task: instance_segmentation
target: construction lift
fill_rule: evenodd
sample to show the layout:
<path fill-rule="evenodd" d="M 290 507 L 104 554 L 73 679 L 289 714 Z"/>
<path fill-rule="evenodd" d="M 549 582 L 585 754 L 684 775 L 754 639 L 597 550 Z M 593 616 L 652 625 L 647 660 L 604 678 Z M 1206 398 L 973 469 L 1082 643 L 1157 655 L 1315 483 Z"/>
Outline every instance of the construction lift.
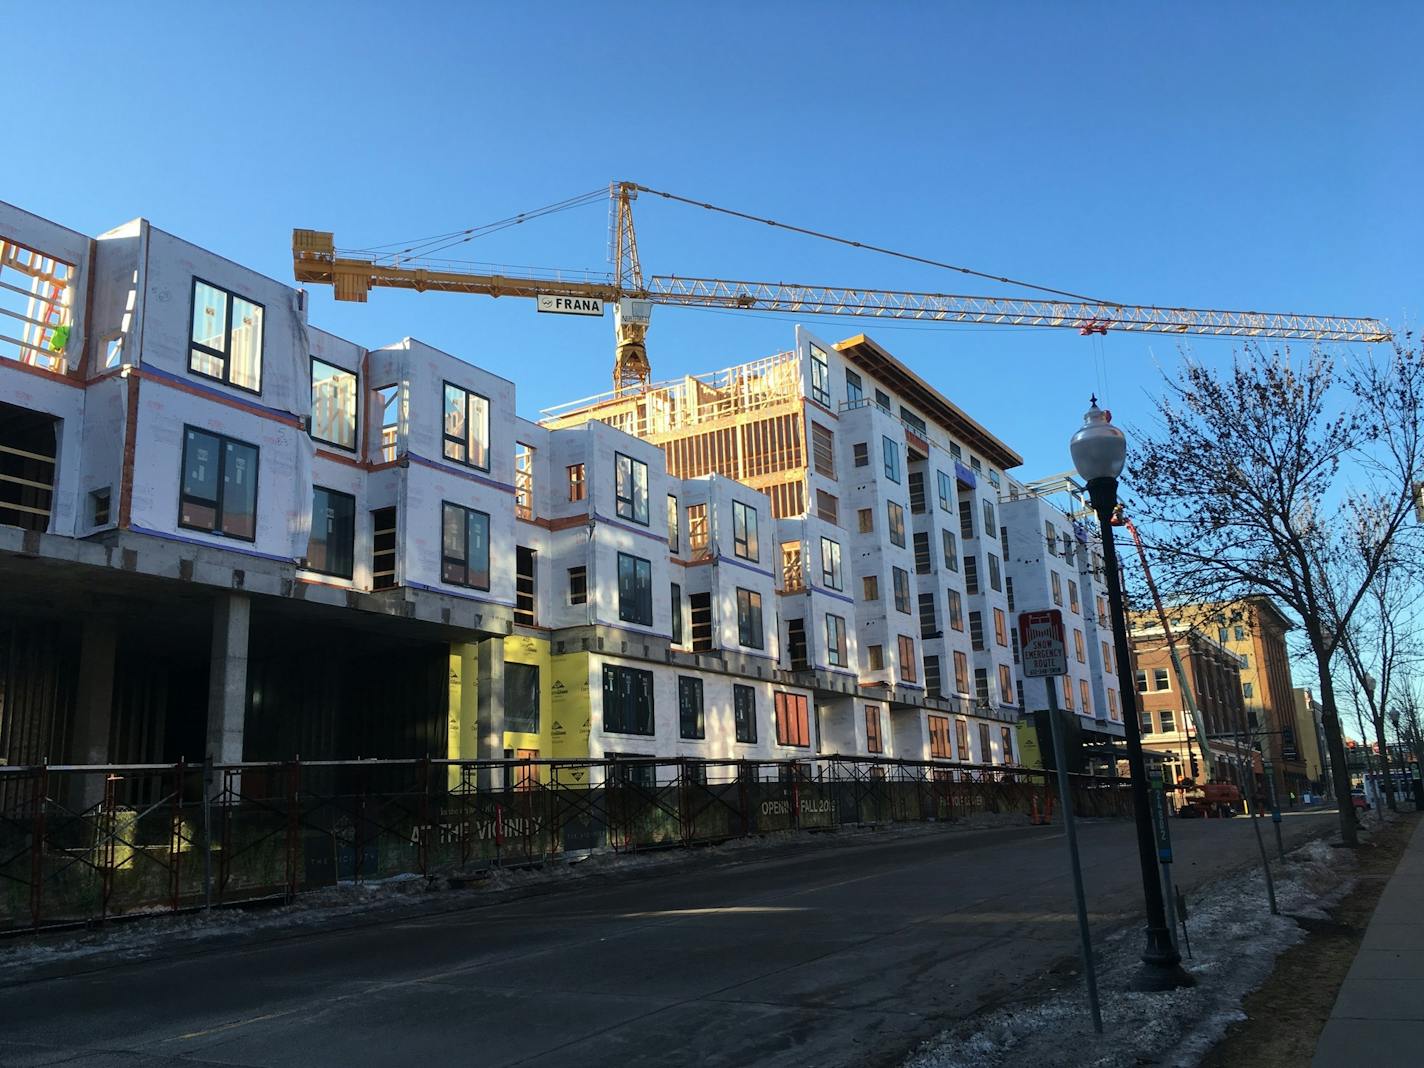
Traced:
<path fill-rule="evenodd" d="M 294 278 L 299 282 L 332 285 L 337 300 L 365 302 L 372 287 L 523 297 L 547 302 L 571 297 L 581 310 L 600 315 L 605 302 L 614 306 L 616 342 L 614 389 L 619 393 L 646 391 L 652 375 L 645 341 L 653 304 L 825 316 L 829 315 L 961 324 L 1073 328 L 1086 335 L 1118 331 L 1188 335 L 1346 342 L 1381 342 L 1392 336 L 1383 323 L 1372 318 L 1130 305 L 1091 298 L 777 222 L 623 181 L 609 185 L 612 276 L 575 278 L 532 271 L 492 274 L 427 260 L 431 252 L 558 211 L 603 199 L 601 190 L 490 224 L 411 244 L 394 252 L 337 249 L 331 232 L 303 229 L 293 230 Z M 974 296 L 850 287 L 643 274 L 631 209 L 641 193 L 811 237 L 1036 291 L 1041 297 Z"/>

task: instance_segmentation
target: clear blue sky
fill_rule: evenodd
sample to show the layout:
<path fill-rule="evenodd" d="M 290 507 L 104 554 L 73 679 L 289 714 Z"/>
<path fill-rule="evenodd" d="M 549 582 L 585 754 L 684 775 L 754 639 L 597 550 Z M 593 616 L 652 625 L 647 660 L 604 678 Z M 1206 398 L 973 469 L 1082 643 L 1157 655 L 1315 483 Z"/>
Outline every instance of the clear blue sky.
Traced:
<path fill-rule="evenodd" d="M 0 2 L 0 30 L 8 56 L 44 57 L 46 69 L 10 79 L 1 198 L 92 234 L 136 215 L 280 279 L 290 279 L 290 228 L 332 229 L 343 247 L 401 240 L 490 221 L 626 178 L 734 208 L 1118 301 L 1381 316 L 1396 324 L 1420 319 L 1424 7 L 1415 3 L 1335 4 L 616 4 L 69 4 L 62 28 L 32 5 Z M 840 321 L 809 326 L 834 340 L 865 329 L 1026 455 L 1025 477 L 1067 468 L 1066 442 L 1103 367 L 1120 422 L 1141 417 L 1157 360 L 1176 361 L 1175 340 L 1141 335 L 1088 340 L 1070 331 L 914 327 Z M 323 289 L 312 300 L 314 323 L 369 346 L 413 335 L 515 379 L 522 413 L 609 388 L 612 323 L 536 315 L 529 301 L 375 291 L 368 305 L 335 304 Z M 970 292 L 1004 292 L 984 283 L 787 236 L 644 198 L 637 214 L 645 269 L 656 272 Z M 713 369 L 788 347 L 792 322 L 752 315 L 659 308 L 649 340 L 655 378 Z M 601 205 L 513 229 L 457 254 L 485 261 L 604 269 L 607 215 Z M 1203 359 L 1230 359 L 1230 342 L 1196 342 Z"/>

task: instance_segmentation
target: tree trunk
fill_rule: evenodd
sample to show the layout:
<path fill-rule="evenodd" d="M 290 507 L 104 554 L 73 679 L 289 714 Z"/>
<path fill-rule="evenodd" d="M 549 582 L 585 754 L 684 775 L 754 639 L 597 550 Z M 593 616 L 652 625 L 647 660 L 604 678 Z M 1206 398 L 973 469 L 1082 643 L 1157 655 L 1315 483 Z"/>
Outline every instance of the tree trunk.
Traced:
<path fill-rule="evenodd" d="M 1388 808 L 1393 811 L 1398 811 L 1385 734 L 1384 715 L 1380 713 L 1372 716 L 1376 740 L 1380 753 L 1380 760 L 1381 778 Z"/>
<path fill-rule="evenodd" d="M 1322 722 L 1331 761 L 1331 777 L 1337 801 L 1341 836 L 1345 845 L 1353 847 L 1358 845 L 1358 826 L 1352 797 L 1344 744 L 1339 722 L 1328 659 L 1323 648 L 1323 637 L 1311 633 L 1312 648 L 1316 656 L 1321 696 Z"/>

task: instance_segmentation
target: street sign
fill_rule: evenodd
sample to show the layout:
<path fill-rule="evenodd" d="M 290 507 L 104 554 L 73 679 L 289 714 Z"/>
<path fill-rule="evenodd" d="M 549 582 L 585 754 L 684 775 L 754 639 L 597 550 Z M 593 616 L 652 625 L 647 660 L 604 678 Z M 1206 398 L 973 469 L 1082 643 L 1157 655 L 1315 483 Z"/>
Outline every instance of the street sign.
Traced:
<path fill-rule="evenodd" d="M 604 312 L 603 301 L 597 298 L 539 294 L 536 299 L 537 312 L 590 316 L 602 316 Z"/>
<path fill-rule="evenodd" d="M 1066 675 L 1068 671 L 1065 635 L 1061 612 L 1057 609 L 1020 613 L 1018 621 L 1022 667 L 1025 677 L 1044 677 Z"/>
<path fill-rule="evenodd" d="M 1149 798 L 1159 862 L 1170 864 L 1173 858 L 1170 837 L 1169 810 L 1165 792 L 1159 780 L 1154 780 L 1149 790 Z"/>

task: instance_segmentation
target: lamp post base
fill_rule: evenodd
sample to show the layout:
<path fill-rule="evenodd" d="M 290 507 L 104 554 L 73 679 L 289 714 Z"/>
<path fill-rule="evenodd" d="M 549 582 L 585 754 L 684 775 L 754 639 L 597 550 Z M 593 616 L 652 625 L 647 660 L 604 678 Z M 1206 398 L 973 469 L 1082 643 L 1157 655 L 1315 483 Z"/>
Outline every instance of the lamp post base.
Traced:
<path fill-rule="evenodd" d="M 1173 947 L 1169 932 L 1149 926 L 1145 929 L 1146 943 L 1141 959 L 1142 963 L 1130 982 L 1129 987 L 1134 992 L 1162 992 L 1195 985 L 1195 978 L 1181 967 L 1179 955 Z"/>

